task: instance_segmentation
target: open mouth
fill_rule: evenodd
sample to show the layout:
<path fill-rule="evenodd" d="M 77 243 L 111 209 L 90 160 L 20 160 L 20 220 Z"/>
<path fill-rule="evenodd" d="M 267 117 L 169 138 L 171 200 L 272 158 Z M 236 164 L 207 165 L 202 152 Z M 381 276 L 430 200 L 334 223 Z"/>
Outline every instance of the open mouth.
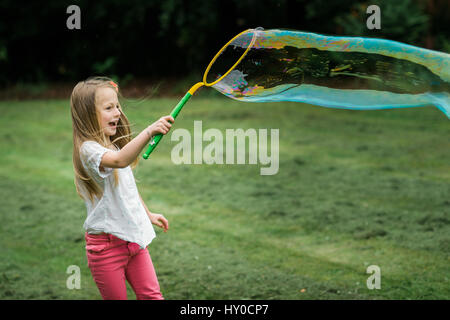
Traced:
<path fill-rule="evenodd" d="M 108 125 L 111 130 L 117 130 L 117 122 L 113 121 L 109 122 L 108 121 Z"/>
<path fill-rule="evenodd" d="M 117 126 L 118 120 L 117 122 L 113 121 L 114 122 L 110 122 L 108 123 L 110 127 L 116 128 Z"/>

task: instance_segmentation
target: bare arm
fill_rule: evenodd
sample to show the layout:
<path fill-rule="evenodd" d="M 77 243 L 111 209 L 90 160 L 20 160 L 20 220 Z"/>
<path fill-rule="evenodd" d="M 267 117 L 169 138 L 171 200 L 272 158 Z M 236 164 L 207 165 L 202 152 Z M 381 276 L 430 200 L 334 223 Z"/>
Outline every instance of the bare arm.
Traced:
<path fill-rule="evenodd" d="M 164 229 L 164 232 L 167 232 L 169 225 L 168 220 L 161 214 L 155 213 L 151 213 L 145 204 L 140 194 L 139 195 L 140 199 L 152 224 L 154 224 Z"/>
<path fill-rule="evenodd" d="M 118 168 L 124 168 L 130 165 L 139 155 L 142 150 L 148 143 L 151 137 L 159 133 L 166 134 L 170 130 L 171 124 L 169 121 L 174 122 L 174 118 L 170 116 L 166 116 L 161 118 L 157 121 L 145 129 L 141 132 L 118 152 L 106 152 L 103 156 L 101 162 L 101 167 Z"/>
<path fill-rule="evenodd" d="M 139 195 L 141 202 L 143 205 L 148 215 L 152 214 L 151 213 L 145 204 L 140 194 Z"/>

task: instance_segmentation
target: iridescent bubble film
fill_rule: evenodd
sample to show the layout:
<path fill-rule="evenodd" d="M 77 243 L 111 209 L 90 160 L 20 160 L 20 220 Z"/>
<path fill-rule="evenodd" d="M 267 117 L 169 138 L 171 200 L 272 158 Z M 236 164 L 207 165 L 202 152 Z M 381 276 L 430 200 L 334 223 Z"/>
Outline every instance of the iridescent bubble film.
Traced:
<path fill-rule="evenodd" d="M 232 66 L 235 61 L 251 46 L 244 58 L 225 78 L 212 87 L 229 97 L 240 101 L 257 102 L 294 101 L 327 107 L 348 109 L 367 110 L 434 105 L 450 118 L 450 54 L 425 49 L 389 40 L 372 38 L 327 36 L 297 31 L 251 29 L 233 41 L 214 64 L 208 75 L 208 83 L 226 73 L 225 65 Z"/>

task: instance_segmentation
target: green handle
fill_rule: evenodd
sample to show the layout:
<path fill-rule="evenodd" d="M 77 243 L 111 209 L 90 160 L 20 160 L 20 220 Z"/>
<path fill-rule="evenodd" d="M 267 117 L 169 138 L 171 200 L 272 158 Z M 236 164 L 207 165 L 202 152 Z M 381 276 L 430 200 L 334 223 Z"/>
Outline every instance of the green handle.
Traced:
<path fill-rule="evenodd" d="M 148 158 L 150 154 L 156 147 L 164 135 L 160 133 L 156 135 L 155 135 L 150 142 L 150 143 L 147 150 L 143 155 L 144 160 L 145 159 L 149 159 Z M 171 112 L 171 116 L 175 119 L 181 110 L 184 105 L 189 99 L 192 95 L 188 92 L 179 102 L 176 106 Z"/>

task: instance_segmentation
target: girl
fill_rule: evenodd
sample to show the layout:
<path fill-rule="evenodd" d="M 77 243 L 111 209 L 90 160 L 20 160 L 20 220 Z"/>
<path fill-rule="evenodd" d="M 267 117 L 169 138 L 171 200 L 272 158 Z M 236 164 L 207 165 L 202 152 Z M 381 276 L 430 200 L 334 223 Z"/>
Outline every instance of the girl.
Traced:
<path fill-rule="evenodd" d="M 76 188 L 79 195 L 85 202 L 87 209 L 87 218 L 84 224 L 88 265 L 103 299 L 127 299 L 125 279 L 130 283 L 138 299 L 163 299 L 153 265 L 147 247 L 156 235 L 152 223 L 168 231 L 169 224 L 163 215 L 150 212 L 139 195 L 132 171 L 136 167 L 141 150 L 148 144 L 151 137 L 159 133 L 165 134 L 169 131 L 174 120 L 171 116 L 165 116 L 146 128 L 132 140 L 128 120 L 123 112 L 118 100 L 118 87 L 110 78 L 96 77 L 78 83 L 73 90 L 71 97 L 71 110 L 73 130 L 73 161 Z"/>

